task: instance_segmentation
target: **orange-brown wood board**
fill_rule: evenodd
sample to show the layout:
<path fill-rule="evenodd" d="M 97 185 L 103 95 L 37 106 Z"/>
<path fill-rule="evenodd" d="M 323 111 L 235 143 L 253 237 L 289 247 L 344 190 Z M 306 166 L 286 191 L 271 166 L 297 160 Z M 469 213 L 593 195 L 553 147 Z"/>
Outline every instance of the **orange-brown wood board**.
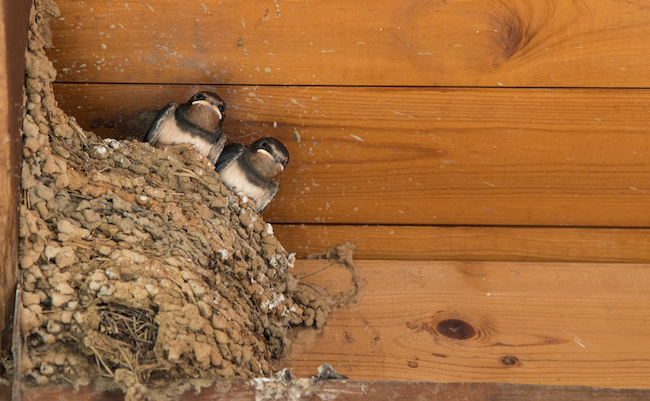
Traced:
<path fill-rule="evenodd" d="M 286 143 L 291 155 L 290 165 L 279 178 L 282 188 L 264 216 L 271 222 L 349 224 L 586 226 L 621 227 L 650 227 L 650 93 L 640 90 L 454 89 L 398 88 L 262 87 L 222 86 L 204 88 L 218 91 L 229 105 L 224 129 L 229 138 L 247 143 L 262 136 L 274 136 Z M 170 101 L 184 102 L 199 87 L 171 85 L 89 85 L 61 84 L 54 86 L 62 108 L 79 119 L 82 126 L 105 136 L 122 137 L 143 131 L 138 126 L 142 112 L 156 110 Z"/>
<path fill-rule="evenodd" d="M 63 18 L 53 24 L 55 49 L 49 52 L 64 82 L 197 83 L 335 85 L 424 86 L 649 87 L 650 43 L 647 39 L 650 34 L 650 9 L 646 1 L 624 0 L 541 1 L 525 0 L 436 1 L 432 2 L 391 0 L 379 2 L 338 0 L 318 1 L 154 0 L 148 2 L 64 1 L 60 4 Z"/>
<path fill-rule="evenodd" d="M 330 317 L 321 333 L 301 331 L 295 341 L 289 362 L 298 378 L 310 375 L 323 363 L 330 363 L 340 373 L 361 380 L 406 380 L 442 382 L 475 382 L 574 385 L 619 388 L 649 388 L 650 355 L 646 333 L 650 330 L 650 265 L 483 262 L 443 262 L 365 261 L 356 261 L 358 276 L 365 280 L 363 296 L 356 307 L 341 310 Z M 350 290 L 351 271 L 334 265 L 303 280 L 322 285 L 332 293 Z M 294 270 L 298 278 L 328 267 L 328 261 L 300 261 Z"/>
<path fill-rule="evenodd" d="M 547 227 L 491 227 L 413 226 L 342 225 L 296 225 L 274 224 L 276 236 L 287 250 L 297 252 L 297 256 L 301 258 L 313 253 L 321 253 L 334 246 L 349 241 L 357 244 L 355 256 L 360 259 L 391 260 L 464 260 L 585 262 L 650 262 L 650 229 L 551 228 Z"/>

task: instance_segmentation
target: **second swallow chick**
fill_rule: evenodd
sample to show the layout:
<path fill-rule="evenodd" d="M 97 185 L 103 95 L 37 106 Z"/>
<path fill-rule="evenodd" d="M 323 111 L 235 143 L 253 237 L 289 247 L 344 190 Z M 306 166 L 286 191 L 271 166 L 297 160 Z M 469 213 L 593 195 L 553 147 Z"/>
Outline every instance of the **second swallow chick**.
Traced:
<path fill-rule="evenodd" d="M 280 184 L 273 179 L 284 170 L 289 161 L 289 154 L 286 148 L 279 140 L 269 137 L 264 137 L 247 146 L 237 143 L 228 144 L 224 149 L 216 164 L 216 169 L 224 185 L 235 192 L 242 192 L 255 203 L 257 211 L 261 213 L 268 205 L 279 190 Z"/>

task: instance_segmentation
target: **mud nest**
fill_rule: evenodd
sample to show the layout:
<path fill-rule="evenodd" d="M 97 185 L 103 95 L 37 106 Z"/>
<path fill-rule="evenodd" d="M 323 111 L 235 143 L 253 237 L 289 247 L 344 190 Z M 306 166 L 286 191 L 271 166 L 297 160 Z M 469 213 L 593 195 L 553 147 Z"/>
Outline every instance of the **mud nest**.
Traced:
<path fill-rule="evenodd" d="M 265 223 L 244 194 L 234 194 L 223 186 L 209 161 L 200 157 L 190 145 L 158 150 L 140 142 L 103 139 L 84 131 L 58 108 L 51 85 L 57 74 L 43 49 L 50 44 L 49 19 L 59 15 L 55 4 L 48 0 L 37 0 L 32 15 L 26 61 L 27 72 L 22 175 L 23 201 L 20 210 L 20 268 L 23 287 L 20 326 L 22 342 L 19 378 L 36 384 L 55 383 L 82 385 L 105 376 L 125 390 L 157 378 L 246 378 L 272 375 L 276 362 L 285 356 L 289 345 L 288 334 L 291 326 L 321 327 L 331 309 L 330 302 L 312 287 L 300 286 L 292 274 L 293 259 L 273 235 L 272 225 Z"/>

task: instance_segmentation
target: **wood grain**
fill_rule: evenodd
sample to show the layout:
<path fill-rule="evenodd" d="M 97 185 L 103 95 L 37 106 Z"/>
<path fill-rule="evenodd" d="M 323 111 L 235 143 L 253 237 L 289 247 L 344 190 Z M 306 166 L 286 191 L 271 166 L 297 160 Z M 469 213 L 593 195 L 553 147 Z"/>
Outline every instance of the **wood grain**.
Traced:
<path fill-rule="evenodd" d="M 14 0 L 0 3 L 0 145 L 0 216 L 0 334 L 3 334 L 2 348 L 7 351 L 11 344 L 11 332 L 3 333 L 4 329 L 12 325 L 14 304 L 14 295 L 18 266 L 18 208 L 20 196 L 20 179 L 22 148 L 21 132 L 23 113 L 22 107 L 23 103 L 25 68 L 24 55 L 26 44 L 31 1 L 23 0 Z"/>
<path fill-rule="evenodd" d="M 300 225 L 274 224 L 274 231 L 276 236 L 287 250 L 295 251 L 300 259 L 311 253 L 319 253 L 349 240 L 357 245 L 355 256 L 360 259 L 438 260 L 584 262 L 605 262 L 650 263 L 650 230 L 644 229 L 553 228 L 517 227 L 462 227 L 446 226 Z"/>
<path fill-rule="evenodd" d="M 474 382 L 573 385 L 618 388 L 649 388 L 650 348 L 646 335 L 650 328 L 649 265 L 485 262 L 356 261 L 358 275 L 365 279 L 365 291 L 360 303 L 351 309 L 344 309 L 331 316 L 321 333 L 299 332 L 289 361 L 298 377 L 307 376 L 323 363 L 330 363 L 340 373 L 356 380 L 405 380 L 443 382 Z M 304 280 L 324 286 L 334 293 L 350 288 L 350 271 L 335 265 Z M 298 261 L 294 273 L 298 277 L 326 268 L 328 261 Z"/>
<path fill-rule="evenodd" d="M 440 1 L 432 2 L 391 0 L 380 2 L 335 0 L 323 2 L 289 0 L 244 2 L 236 0 L 153 0 L 147 2 L 61 1 L 62 19 L 54 24 L 56 48 L 48 54 L 61 72 L 60 81 L 70 82 L 191 83 L 412 86 L 638 87 L 649 87 L 650 51 L 650 6 L 643 0 L 582 0 Z"/>
<path fill-rule="evenodd" d="M 307 387 L 300 381 L 284 386 L 273 383 L 261 383 L 255 386 L 241 380 L 233 382 L 230 388 L 224 391 L 230 384 L 220 384 L 201 389 L 200 393 L 193 388 L 184 392 L 181 396 L 183 401 L 216 401 L 220 400 L 233 401 L 256 401 L 272 395 L 274 399 L 294 399 L 289 397 L 300 395 L 300 400 L 321 401 L 327 399 L 334 399 L 342 401 L 364 400 L 400 400 L 409 401 L 417 399 L 424 399 L 433 401 L 454 400 L 477 401 L 489 401 L 497 399 L 503 401 L 516 401 L 525 400 L 548 401 L 566 400 L 579 401 L 637 401 L 646 400 L 650 395 L 650 391 L 638 389 L 602 389 L 583 387 L 480 383 L 444 383 L 342 380 L 319 381 Z M 26 389 L 23 401 L 49 401 L 55 399 L 62 399 L 70 401 L 124 401 L 124 394 L 120 391 L 100 391 L 86 385 L 77 391 L 67 389 L 31 388 Z M 188 383 L 180 382 L 178 388 L 188 388 Z M 0 396 L 7 394 L 0 386 Z"/>
<path fill-rule="evenodd" d="M 650 92 L 643 90 L 451 89 L 381 88 L 270 87 L 147 85 L 93 85 L 59 84 L 54 87 L 63 110 L 77 117 L 82 126 L 105 136 L 121 137 L 143 133 L 147 126 L 141 123 L 142 112 L 156 110 L 172 100 L 183 101 L 200 88 L 218 91 L 229 106 L 224 129 L 230 140 L 248 142 L 263 136 L 273 136 L 285 142 L 292 156 L 288 167 L 279 178 L 283 188 L 264 214 L 270 222 L 348 224 L 584 226 L 619 227 L 650 227 Z M 295 133 L 301 137 L 301 143 L 294 141 Z"/>

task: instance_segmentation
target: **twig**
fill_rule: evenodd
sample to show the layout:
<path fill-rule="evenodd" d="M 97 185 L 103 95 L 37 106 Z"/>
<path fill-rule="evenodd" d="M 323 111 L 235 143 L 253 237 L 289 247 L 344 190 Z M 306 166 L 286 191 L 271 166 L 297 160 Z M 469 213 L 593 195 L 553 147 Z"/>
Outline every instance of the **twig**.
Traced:
<path fill-rule="evenodd" d="M 90 346 L 90 348 L 93 352 L 97 359 L 99 359 L 99 360 L 105 369 L 109 372 L 110 376 L 114 378 L 114 374 L 110 368 L 106 365 L 101 357 L 98 353 L 96 349 L 92 346 Z"/>
<path fill-rule="evenodd" d="M 334 265 L 334 262 L 332 262 L 332 263 L 324 268 L 321 269 L 317 271 L 306 275 L 301 277 L 296 276 L 297 279 L 301 280 L 316 274 L 321 272 L 327 269 L 333 265 Z"/>

